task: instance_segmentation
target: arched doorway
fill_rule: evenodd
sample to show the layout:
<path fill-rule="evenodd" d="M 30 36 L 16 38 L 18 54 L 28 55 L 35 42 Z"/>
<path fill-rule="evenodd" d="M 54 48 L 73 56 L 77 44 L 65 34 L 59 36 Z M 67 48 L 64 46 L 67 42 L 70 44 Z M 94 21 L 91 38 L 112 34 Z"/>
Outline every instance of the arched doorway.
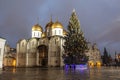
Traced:
<path fill-rule="evenodd" d="M 41 64 L 39 65 L 44 67 L 48 66 L 48 47 L 45 45 L 40 45 L 39 47 L 38 45 L 38 49 L 37 47 L 39 56 L 38 59 L 39 57 L 38 62 L 39 64 Z"/>

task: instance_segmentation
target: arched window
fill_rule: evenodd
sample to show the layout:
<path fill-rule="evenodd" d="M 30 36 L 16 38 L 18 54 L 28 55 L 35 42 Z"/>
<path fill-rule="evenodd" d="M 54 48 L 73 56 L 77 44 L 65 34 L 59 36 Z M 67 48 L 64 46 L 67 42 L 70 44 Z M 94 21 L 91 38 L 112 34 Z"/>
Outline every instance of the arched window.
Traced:
<path fill-rule="evenodd" d="M 24 47 L 24 41 L 22 44 L 22 47 Z"/>

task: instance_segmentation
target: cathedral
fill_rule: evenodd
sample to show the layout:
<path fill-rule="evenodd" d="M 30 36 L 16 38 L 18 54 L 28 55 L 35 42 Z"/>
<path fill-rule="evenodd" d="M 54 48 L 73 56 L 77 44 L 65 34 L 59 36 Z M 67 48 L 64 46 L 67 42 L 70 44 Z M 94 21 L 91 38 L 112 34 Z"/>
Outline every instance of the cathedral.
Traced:
<path fill-rule="evenodd" d="M 25 67 L 42 66 L 62 66 L 64 65 L 63 62 L 62 56 L 64 52 L 64 50 L 62 46 L 63 46 L 64 40 L 63 38 L 66 34 L 66 32 L 63 26 L 58 20 L 55 22 L 54 23 L 51 19 L 51 21 L 47 23 L 45 27 L 45 31 L 43 31 L 43 29 L 40 24 L 35 24 L 32 28 L 32 35 L 30 39 L 26 40 L 27 39 L 23 39 L 19 41 L 18 40 L 17 47 L 16 63 L 16 67 Z"/>

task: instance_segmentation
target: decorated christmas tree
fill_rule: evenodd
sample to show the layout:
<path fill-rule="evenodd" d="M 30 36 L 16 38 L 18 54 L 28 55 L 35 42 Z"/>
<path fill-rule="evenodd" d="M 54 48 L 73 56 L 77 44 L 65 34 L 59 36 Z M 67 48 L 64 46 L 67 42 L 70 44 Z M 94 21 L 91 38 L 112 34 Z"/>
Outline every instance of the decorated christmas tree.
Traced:
<path fill-rule="evenodd" d="M 84 37 L 82 30 L 80 28 L 80 23 L 76 14 L 75 10 L 74 9 L 72 13 L 69 21 L 67 35 L 65 37 L 65 42 L 63 48 L 64 46 L 65 54 L 63 55 L 64 61 L 64 63 L 67 64 L 77 64 L 86 63 L 88 60 L 88 58 L 85 54 L 85 50 L 87 50 L 87 43 Z"/>

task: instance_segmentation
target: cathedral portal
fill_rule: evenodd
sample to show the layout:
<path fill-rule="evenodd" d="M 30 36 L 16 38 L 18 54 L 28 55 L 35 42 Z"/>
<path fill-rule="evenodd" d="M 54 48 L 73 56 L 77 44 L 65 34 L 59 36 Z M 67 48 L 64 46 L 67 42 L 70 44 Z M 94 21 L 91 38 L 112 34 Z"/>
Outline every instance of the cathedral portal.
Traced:
<path fill-rule="evenodd" d="M 38 48 L 38 57 L 37 55 L 38 59 L 38 62 L 39 66 L 48 66 L 48 47 L 45 45 L 42 45 L 38 46 L 37 50 Z"/>

